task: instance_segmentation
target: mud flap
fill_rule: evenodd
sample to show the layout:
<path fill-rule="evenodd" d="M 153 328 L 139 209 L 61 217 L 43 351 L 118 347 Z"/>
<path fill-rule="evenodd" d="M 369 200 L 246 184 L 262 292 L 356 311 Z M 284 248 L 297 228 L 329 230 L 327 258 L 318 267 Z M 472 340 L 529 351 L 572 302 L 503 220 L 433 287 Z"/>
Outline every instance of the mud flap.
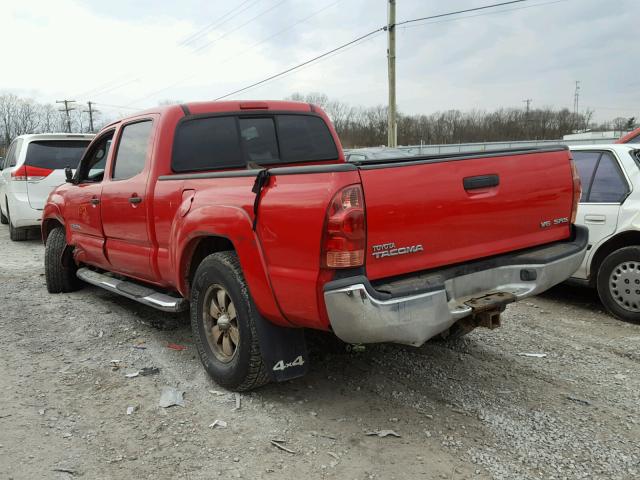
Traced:
<path fill-rule="evenodd" d="M 260 320 L 256 322 L 257 331 L 262 359 L 269 370 L 272 380 L 280 382 L 304 376 L 308 370 L 308 355 L 306 342 L 303 328 L 289 328 L 277 326 L 260 316 Z"/>

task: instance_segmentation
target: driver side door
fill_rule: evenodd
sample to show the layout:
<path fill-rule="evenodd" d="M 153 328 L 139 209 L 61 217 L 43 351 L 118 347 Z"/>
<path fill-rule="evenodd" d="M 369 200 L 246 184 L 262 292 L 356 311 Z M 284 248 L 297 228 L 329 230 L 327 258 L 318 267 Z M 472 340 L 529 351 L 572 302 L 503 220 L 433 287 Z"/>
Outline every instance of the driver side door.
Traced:
<path fill-rule="evenodd" d="M 105 241 L 102 223 L 102 214 L 101 201 L 105 166 L 110 153 L 110 146 L 114 131 L 110 131 L 101 136 L 91 144 L 79 165 L 74 177 L 75 184 L 68 189 L 65 195 L 65 216 L 69 243 L 75 246 L 74 255 L 77 261 L 97 266 L 108 267 L 108 262 L 104 254 L 104 245 Z"/>

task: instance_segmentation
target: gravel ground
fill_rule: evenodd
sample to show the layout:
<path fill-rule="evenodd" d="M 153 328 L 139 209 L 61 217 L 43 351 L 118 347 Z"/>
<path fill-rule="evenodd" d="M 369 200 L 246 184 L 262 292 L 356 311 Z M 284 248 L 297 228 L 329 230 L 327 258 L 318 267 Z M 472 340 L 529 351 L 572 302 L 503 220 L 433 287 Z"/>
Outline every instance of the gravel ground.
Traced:
<path fill-rule="evenodd" d="M 560 286 L 544 295 L 509 307 L 498 331 L 478 330 L 455 344 L 430 343 L 418 349 L 390 345 L 372 346 L 360 353 L 329 353 L 316 345 L 310 374 L 301 380 L 271 385 L 240 397 L 240 409 L 235 409 L 237 397 L 214 384 L 205 374 L 194 349 L 189 328 L 176 316 L 160 313 L 91 286 L 73 294 L 47 295 L 43 273 L 43 248 L 37 239 L 22 243 L 9 242 L 7 228 L 0 229 L 1 338 L 0 367 L 0 478 L 22 479 L 241 478 L 432 479 L 628 479 L 640 477 L 640 326 L 616 320 L 606 315 L 591 290 Z M 183 407 L 160 408 L 157 404 L 164 386 L 185 390 Z M 159 374 L 129 378 L 124 375 L 146 367 L 158 367 Z M 402 437 L 365 436 L 366 431 L 391 429 Z M 209 428 L 216 418 L 228 422 L 226 427 Z M 545 353 L 545 358 L 526 357 L 520 353 Z M 170 342 L 187 347 L 182 351 L 168 348 Z M 276 438 L 290 453 L 271 444 Z"/>

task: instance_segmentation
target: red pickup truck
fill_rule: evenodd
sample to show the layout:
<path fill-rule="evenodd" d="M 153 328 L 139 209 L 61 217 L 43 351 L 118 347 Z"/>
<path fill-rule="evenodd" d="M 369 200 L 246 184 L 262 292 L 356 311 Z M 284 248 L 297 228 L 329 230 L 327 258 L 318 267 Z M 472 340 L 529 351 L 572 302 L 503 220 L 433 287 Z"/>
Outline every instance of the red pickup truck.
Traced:
<path fill-rule="evenodd" d="M 331 331 L 348 343 L 393 342 L 417 346 L 437 335 L 461 335 L 478 326 L 498 327 L 500 314 L 508 303 L 540 292 L 568 278 L 580 265 L 587 247 L 587 230 L 573 225 L 581 186 L 568 150 L 563 147 L 393 159 L 347 164 L 337 135 L 324 111 L 304 102 L 209 102 L 159 107 L 109 124 L 92 141 L 74 173 L 67 169 L 67 182 L 51 193 L 43 213 L 42 233 L 46 246 L 45 260 L 47 288 L 52 293 L 72 291 L 85 281 L 167 312 L 189 310 L 194 340 L 204 366 L 217 383 L 232 389 L 243 390 L 305 374 L 308 362 L 303 328 Z"/>

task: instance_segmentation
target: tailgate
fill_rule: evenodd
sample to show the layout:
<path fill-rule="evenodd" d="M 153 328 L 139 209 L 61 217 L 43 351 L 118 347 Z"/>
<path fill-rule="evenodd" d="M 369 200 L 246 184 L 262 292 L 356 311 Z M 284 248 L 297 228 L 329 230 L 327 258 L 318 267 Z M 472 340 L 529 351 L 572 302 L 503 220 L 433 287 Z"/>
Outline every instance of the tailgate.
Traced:
<path fill-rule="evenodd" d="M 395 163 L 361 165 L 360 171 L 364 192 L 367 217 L 367 249 L 366 268 L 368 277 L 373 280 L 458 263 L 561 240 L 569 237 L 573 190 L 569 151 L 561 148 L 462 156 L 443 159 L 420 159 Z"/>

